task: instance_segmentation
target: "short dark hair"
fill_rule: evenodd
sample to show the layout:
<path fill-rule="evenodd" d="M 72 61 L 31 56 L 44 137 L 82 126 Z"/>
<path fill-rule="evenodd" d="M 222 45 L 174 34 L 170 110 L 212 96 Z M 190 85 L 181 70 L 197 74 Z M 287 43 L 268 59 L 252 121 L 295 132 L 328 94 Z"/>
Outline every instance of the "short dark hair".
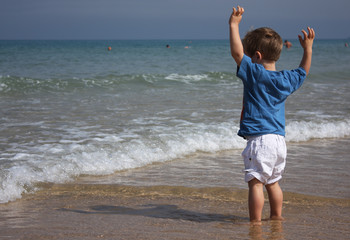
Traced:
<path fill-rule="evenodd" d="M 268 60 L 277 61 L 279 58 L 283 47 L 283 43 L 282 39 L 279 34 L 272 29 L 267 27 L 262 27 L 264 28 L 259 28 L 251 31 L 246 34 L 243 40 L 244 53 L 250 57 L 254 57 L 253 56 L 257 50 L 262 53 L 264 59 Z"/>

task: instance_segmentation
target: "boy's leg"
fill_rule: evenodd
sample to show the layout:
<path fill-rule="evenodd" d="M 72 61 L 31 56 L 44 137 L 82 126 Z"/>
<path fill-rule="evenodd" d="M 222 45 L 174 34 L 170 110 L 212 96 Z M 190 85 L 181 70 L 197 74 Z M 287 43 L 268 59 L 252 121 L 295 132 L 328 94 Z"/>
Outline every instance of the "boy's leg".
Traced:
<path fill-rule="evenodd" d="M 283 197 L 283 193 L 280 187 L 278 182 L 274 182 L 276 183 L 270 184 L 265 186 L 268 193 L 269 200 L 270 206 L 270 218 L 273 220 L 283 220 L 282 213 Z"/>
<path fill-rule="evenodd" d="M 263 183 L 258 180 L 255 178 L 248 182 L 249 188 L 249 209 L 250 221 L 261 221 L 262 210 L 264 205 L 264 204 Z"/>

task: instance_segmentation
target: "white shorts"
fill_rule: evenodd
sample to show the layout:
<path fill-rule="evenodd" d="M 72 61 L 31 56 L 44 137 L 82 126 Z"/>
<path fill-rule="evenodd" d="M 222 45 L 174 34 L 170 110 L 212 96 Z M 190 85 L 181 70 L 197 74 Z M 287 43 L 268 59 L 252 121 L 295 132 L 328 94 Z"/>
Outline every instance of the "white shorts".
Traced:
<path fill-rule="evenodd" d="M 268 134 L 266 135 L 250 137 L 246 137 L 248 140 L 247 145 L 242 154 L 244 160 L 245 170 L 244 168 L 245 176 L 245 181 L 248 182 L 255 178 L 261 182 L 265 184 L 270 184 L 274 183 L 278 181 L 282 178 L 282 174 L 284 170 L 286 162 L 287 151 L 284 137 L 280 135 L 272 134 Z"/>

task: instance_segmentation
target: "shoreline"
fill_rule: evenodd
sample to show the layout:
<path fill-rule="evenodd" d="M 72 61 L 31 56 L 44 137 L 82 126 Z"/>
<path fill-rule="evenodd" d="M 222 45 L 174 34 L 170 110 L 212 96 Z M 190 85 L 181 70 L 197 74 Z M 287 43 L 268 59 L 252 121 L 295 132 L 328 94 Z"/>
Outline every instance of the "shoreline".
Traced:
<path fill-rule="evenodd" d="M 220 239 L 328 239 L 346 239 L 350 234 L 350 204 L 348 176 L 345 169 L 350 138 L 339 139 L 313 140 L 302 143 L 289 143 L 286 172 L 281 182 L 284 193 L 283 214 L 285 222 L 265 220 L 269 217 L 269 206 L 266 194 L 262 225 L 249 224 L 247 200 L 248 192 L 241 170 L 243 165 L 239 150 L 216 153 L 201 153 L 161 164 L 154 164 L 141 168 L 128 170 L 105 176 L 81 176 L 73 182 L 64 184 L 42 183 L 36 186 L 41 189 L 31 194 L 24 194 L 21 199 L 11 202 L 0 204 L 0 239 L 50 240 L 55 239 L 146 239 L 201 239 L 205 240 Z M 342 182 L 333 177 L 338 174 L 343 177 Z M 313 165 L 313 158 L 317 158 L 317 169 Z M 335 182 L 343 185 L 334 187 Z M 316 170 L 318 174 L 309 174 Z"/>
<path fill-rule="evenodd" d="M 242 189 L 216 188 L 192 188 L 176 186 L 163 186 L 141 187 L 116 185 L 90 184 L 55 184 L 49 188 L 26 196 L 15 202 L 0 205 L 0 239 L 132 239 L 233 239 L 264 239 L 268 237 L 275 239 L 303 239 L 307 238 L 328 239 L 345 239 L 350 232 L 348 228 L 350 221 L 349 211 L 350 203 L 348 199 L 339 199 L 325 198 L 285 192 L 284 209 L 285 221 L 263 221 L 260 227 L 249 223 L 247 203 L 247 191 Z M 268 217 L 269 204 L 265 201 L 264 218 Z"/>
<path fill-rule="evenodd" d="M 161 185 L 191 187 L 195 188 L 218 187 L 241 189 L 248 189 L 247 185 L 244 181 L 244 166 L 241 155 L 242 149 L 221 151 L 217 153 L 199 153 L 190 155 L 183 158 L 161 163 L 154 163 L 147 166 L 134 169 L 130 169 L 104 176 L 81 176 L 74 182 L 78 184 L 112 184 L 132 186 L 157 186 Z M 287 143 L 287 147 L 288 151 L 286 168 L 280 183 L 283 191 L 315 196 L 345 199 L 350 199 L 350 176 L 347 170 L 347 160 L 350 153 L 350 137 L 338 139 L 315 139 L 300 143 L 296 142 L 291 142 Z"/>

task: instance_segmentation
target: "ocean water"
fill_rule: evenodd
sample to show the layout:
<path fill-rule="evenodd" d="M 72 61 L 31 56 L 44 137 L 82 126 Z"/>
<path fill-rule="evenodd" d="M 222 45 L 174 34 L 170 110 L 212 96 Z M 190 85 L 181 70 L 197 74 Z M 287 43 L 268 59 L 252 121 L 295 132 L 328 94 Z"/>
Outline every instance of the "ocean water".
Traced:
<path fill-rule="evenodd" d="M 101 176 L 124 170 L 139 168 L 155 163 L 162 163 L 196 154 L 217 153 L 245 148 L 245 141 L 237 136 L 242 100 L 242 83 L 235 75 L 236 67 L 230 55 L 228 40 L 209 40 L 141 41 L 0 41 L 0 204 L 21 198 L 23 194 L 34 192 L 44 183 L 63 183 L 75 181 L 78 177 Z M 286 105 L 286 138 L 288 143 L 308 144 L 309 140 L 345 139 L 350 136 L 350 67 L 350 49 L 344 47 L 344 40 L 316 40 L 314 44 L 312 68 L 308 77 L 301 89 L 288 98 Z M 284 49 L 277 65 L 278 69 L 292 69 L 298 67 L 303 51 L 295 40 L 291 49 Z M 329 156 L 324 162 L 332 164 L 333 157 Z M 172 48 L 165 48 L 168 43 Z M 112 50 L 106 51 L 110 45 Z"/>

